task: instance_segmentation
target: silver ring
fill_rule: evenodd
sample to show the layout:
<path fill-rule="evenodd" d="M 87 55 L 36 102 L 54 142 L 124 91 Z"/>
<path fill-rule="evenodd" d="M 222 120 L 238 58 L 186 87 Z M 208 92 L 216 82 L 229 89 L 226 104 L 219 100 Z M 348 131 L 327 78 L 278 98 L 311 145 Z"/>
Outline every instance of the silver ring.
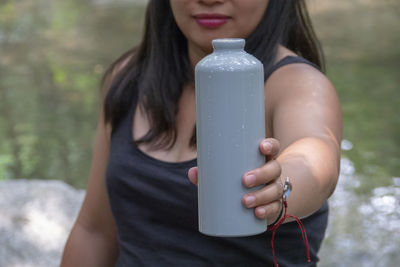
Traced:
<path fill-rule="evenodd" d="M 283 187 L 283 197 L 282 195 L 283 201 L 286 201 L 288 198 L 291 192 L 293 187 L 292 188 L 292 183 L 290 181 L 289 177 L 287 177 L 285 183 Z"/>

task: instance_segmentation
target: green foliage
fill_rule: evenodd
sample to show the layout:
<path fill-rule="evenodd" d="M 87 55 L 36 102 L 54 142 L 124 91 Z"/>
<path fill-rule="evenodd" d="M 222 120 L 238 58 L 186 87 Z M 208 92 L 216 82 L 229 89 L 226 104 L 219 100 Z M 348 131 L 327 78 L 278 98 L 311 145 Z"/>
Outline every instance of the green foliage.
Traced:
<path fill-rule="evenodd" d="M 121 1 L 112 1 L 106 6 L 87 1 L 71 0 L 63 1 L 25 0 L 23 1 L 8 1 L 0 7 L 0 137 L 4 141 L 0 145 L 0 179 L 28 178 L 59 179 L 80 188 L 85 187 L 91 159 L 92 148 L 100 103 L 100 93 L 99 82 L 104 71 L 113 60 L 137 42 L 140 31 L 139 26 L 143 18 L 143 6 L 129 5 L 129 9 L 122 5 L 117 5 Z M 116 30 L 122 25 L 122 31 Z"/>
<path fill-rule="evenodd" d="M 99 83 L 102 73 L 112 61 L 140 40 L 145 8 L 130 1 L 113 0 L 103 1 L 57 0 L 7 0 L 0 3 L 0 139 L 0 179 L 27 178 L 60 179 L 80 188 L 85 186 L 90 164 L 98 110 L 101 102 Z M 358 192 L 364 194 L 370 192 L 372 188 L 390 184 L 392 176 L 400 176 L 400 128 L 399 103 L 400 36 L 398 32 L 400 3 L 394 0 L 374 1 L 361 0 L 355 1 L 340 0 L 336 1 L 321 0 L 313 3 L 314 9 L 312 16 L 327 56 L 328 75 L 337 89 L 342 103 L 344 122 L 344 137 L 354 143 L 354 148 L 343 153 L 354 162 L 358 174 L 362 179 Z"/>
<path fill-rule="evenodd" d="M 398 31 L 400 4 L 388 0 L 377 2 L 366 1 L 350 2 L 340 1 L 333 3 L 327 11 L 318 13 L 313 16 L 317 26 L 317 32 L 322 38 L 323 45 L 326 49 L 328 62 L 328 75 L 337 89 L 342 105 L 344 125 L 344 138 L 351 141 L 355 147 L 349 151 L 344 151 L 344 155 L 353 161 L 357 172 L 361 179 L 361 184 L 357 192 L 363 194 L 369 194 L 374 187 L 392 185 L 392 177 L 399 176 L 400 170 L 400 118 L 399 114 L 400 100 L 400 45 L 400 35 Z"/>

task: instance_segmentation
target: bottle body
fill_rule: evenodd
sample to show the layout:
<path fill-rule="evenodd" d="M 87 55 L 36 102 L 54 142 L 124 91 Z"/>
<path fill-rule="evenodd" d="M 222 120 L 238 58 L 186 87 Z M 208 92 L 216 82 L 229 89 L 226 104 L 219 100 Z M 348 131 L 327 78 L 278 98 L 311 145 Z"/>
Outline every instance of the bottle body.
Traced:
<path fill-rule="evenodd" d="M 205 234 L 215 236 L 245 236 L 263 233 L 267 227 L 267 222 L 257 218 L 254 214 L 254 209 L 245 208 L 241 201 L 243 194 L 260 188 L 247 189 L 242 183 L 243 174 L 264 164 L 266 158 L 259 152 L 259 144 L 265 136 L 264 83 L 262 64 L 254 57 L 244 52 L 244 39 L 218 39 L 213 41 L 214 52 L 203 59 L 195 67 L 196 105 L 197 154 L 199 171 L 198 198 L 199 212 L 199 231 Z"/>

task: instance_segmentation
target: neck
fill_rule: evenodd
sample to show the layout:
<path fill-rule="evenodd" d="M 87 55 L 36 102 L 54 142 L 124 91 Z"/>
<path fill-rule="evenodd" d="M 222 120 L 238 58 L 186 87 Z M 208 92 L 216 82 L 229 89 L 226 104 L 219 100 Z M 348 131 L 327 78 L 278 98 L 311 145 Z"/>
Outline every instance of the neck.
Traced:
<path fill-rule="evenodd" d="M 188 54 L 191 65 L 193 69 L 194 69 L 196 65 L 201 59 L 213 51 L 208 52 L 201 49 L 193 44 L 189 42 L 188 43 Z"/>

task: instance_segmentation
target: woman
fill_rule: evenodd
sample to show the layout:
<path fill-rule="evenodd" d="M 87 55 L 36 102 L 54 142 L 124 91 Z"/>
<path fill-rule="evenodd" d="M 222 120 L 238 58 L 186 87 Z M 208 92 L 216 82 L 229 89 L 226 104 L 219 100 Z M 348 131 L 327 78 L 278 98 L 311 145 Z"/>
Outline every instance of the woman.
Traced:
<path fill-rule="evenodd" d="M 85 199 L 64 251 L 62 266 L 188 266 L 268 266 L 272 264 L 271 232 L 243 238 L 216 238 L 199 234 L 197 223 L 197 179 L 195 135 L 195 105 L 193 75 L 194 66 L 199 60 L 212 51 L 211 40 L 218 38 L 246 38 L 246 51 L 254 55 L 265 65 L 265 118 L 267 138 L 260 143 L 260 152 L 268 158 L 264 165 L 243 175 L 243 184 L 249 188 L 260 185 L 265 185 L 262 189 L 242 197 L 243 206 L 254 210 L 255 215 L 270 222 L 277 222 L 282 216 L 282 177 L 290 177 L 293 189 L 288 201 L 288 213 L 302 218 L 308 234 L 311 262 L 307 263 L 300 233 L 295 222 L 288 222 L 282 225 L 277 233 L 275 249 L 280 266 L 316 266 L 317 254 L 327 223 L 327 200 L 334 190 L 339 173 L 341 129 L 340 105 L 334 88 L 319 69 L 322 65 L 322 55 L 302 0 L 281 1 L 277 0 L 180 0 L 160 1 L 149 1 L 146 15 L 144 36 L 140 45 L 125 54 L 110 67 L 104 77 L 105 99 L 103 109 L 100 113 L 92 165 Z"/>

